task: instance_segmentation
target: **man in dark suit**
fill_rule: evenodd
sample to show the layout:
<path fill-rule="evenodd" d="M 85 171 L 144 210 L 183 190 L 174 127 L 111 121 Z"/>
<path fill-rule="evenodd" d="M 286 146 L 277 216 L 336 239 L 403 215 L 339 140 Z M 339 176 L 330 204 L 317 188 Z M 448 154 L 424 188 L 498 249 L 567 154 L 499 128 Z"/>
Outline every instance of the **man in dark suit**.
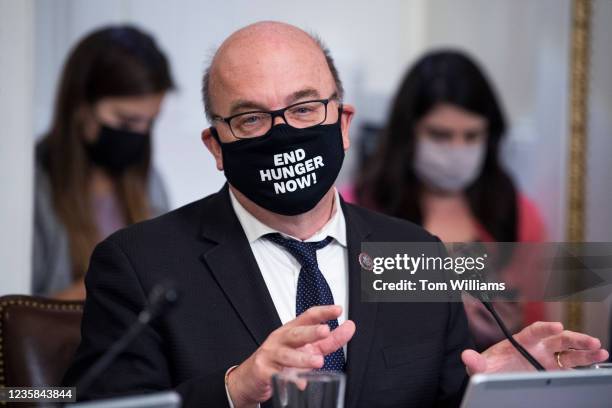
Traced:
<path fill-rule="evenodd" d="M 494 371 L 529 368 L 526 362 L 504 341 L 481 354 L 471 350 L 462 303 L 362 303 L 358 257 L 362 241 L 436 242 L 435 238 L 415 225 L 343 203 L 333 185 L 349 142 L 349 127 L 355 108 L 342 102 L 342 87 L 331 57 L 315 38 L 287 24 L 264 22 L 245 27 L 230 36 L 218 50 L 204 79 L 203 89 L 207 115 L 214 126 L 203 131 L 202 138 L 229 182 L 221 191 L 154 220 L 141 223 L 113 235 L 96 247 L 86 279 L 87 297 L 82 326 L 82 341 L 65 382 L 74 384 L 136 318 L 146 301 L 146 295 L 156 283 L 172 277 L 181 291 L 180 303 L 143 332 L 80 399 L 176 388 L 187 406 L 216 407 L 222 406 L 247 407 L 270 403 L 272 375 L 287 367 L 346 371 L 348 380 L 346 407 L 455 406 L 459 403 L 468 372 Z M 539 323 L 524 330 L 516 336 L 547 368 L 576 366 L 607 358 L 597 339 L 576 333 L 564 332 L 559 323 Z M 561 361 L 553 353 L 563 351 Z"/>

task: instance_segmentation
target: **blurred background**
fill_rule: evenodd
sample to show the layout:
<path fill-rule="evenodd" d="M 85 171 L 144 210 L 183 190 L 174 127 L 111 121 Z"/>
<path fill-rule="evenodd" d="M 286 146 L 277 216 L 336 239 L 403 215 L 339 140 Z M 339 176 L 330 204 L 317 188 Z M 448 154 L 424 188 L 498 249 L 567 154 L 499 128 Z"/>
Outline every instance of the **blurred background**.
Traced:
<path fill-rule="evenodd" d="M 94 1 L 64 0 L 0 0 L 0 177 L 3 199 L 0 204 L 0 256 L 3 266 L 0 275 L 0 294 L 31 292 L 31 278 L 34 147 L 51 125 L 59 77 L 69 52 L 81 38 L 93 30 L 109 24 L 130 23 L 152 35 L 167 58 L 175 86 L 163 102 L 153 130 L 153 162 L 166 187 L 170 210 L 219 190 L 225 179 L 200 141 L 200 132 L 209 125 L 204 116 L 200 93 L 202 73 L 218 44 L 237 28 L 261 20 L 277 20 L 291 23 L 319 35 L 333 53 L 346 89 L 345 101 L 354 104 L 357 110 L 352 130 L 353 143 L 338 183 L 342 185 L 354 184 L 363 163 L 361 159 L 373 151 L 379 130 L 385 126 L 393 99 L 407 70 L 427 51 L 450 47 L 470 54 L 487 75 L 496 92 L 508 125 L 501 148 L 501 160 L 519 190 L 537 206 L 549 241 L 567 240 L 569 156 L 570 158 L 572 46 L 574 0 L 388 0 L 384 2 L 353 0 L 295 2 L 231 0 L 220 2 L 196 0 L 116 0 Z M 612 0 L 592 0 L 590 20 L 587 120 L 586 167 L 584 213 L 584 241 L 612 241 L 612 220 L 610 206 L 612 199 L 612 67 Z M 593 304 L 581 309 L 585 331 L 603 338 L 607 345 L 609 304 Z M 548 309 L 547 317 L 565 320 L 563 307 Z"/>

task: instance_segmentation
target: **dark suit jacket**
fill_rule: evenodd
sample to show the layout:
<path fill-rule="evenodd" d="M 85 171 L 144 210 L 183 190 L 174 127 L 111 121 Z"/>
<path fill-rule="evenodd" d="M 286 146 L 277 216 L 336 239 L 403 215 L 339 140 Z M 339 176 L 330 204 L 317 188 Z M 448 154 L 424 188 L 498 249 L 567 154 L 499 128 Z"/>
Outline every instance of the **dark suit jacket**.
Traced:
<path fill-rule="evenodd" d="M 245 360 L 281 323 L 242 228 L 231 206 L 227 185 L 221 191 L 158 218 L 138 224 L 117 232 L 96 247 L 86 278 L 87 295 L 82 326 L 82 339 L 73 364 L 66 375 L 65 384 L 74 384 L 84 373 L 134 321 L 146 302 L 146 295 L 157 282 L 171 278 L 177 283 L 181 296 L 178 304 L 144 331 L 95 383 L 87 393 L 78 398 L 94 398 L 175 388 L 182 396 L 187 407 L 227 407 L 223 373 L 230 367 Z M 434 237 L 410 223 L 373 212 L 342 202 L 347 228 L 349 271 L 349 316 L 356 324 L 356 333 L 348 345 L 346 407 L 413 407 L 454 406 L 459 403 L 466 377 L 459 353 L 469 345 L 469 335 L 462 303 L 366 303 L 360 301 L 360 267 L 357 260 L 362 241 L 435 241 Z"/>

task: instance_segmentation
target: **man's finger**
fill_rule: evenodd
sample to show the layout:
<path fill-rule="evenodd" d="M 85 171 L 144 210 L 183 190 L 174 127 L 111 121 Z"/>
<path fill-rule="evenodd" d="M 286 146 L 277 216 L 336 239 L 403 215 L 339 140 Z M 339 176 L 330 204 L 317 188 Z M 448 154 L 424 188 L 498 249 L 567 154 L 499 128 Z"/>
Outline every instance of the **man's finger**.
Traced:
<path fill-rule="evenodd" d="M 541 340 L 548 337 L 560 334 L 563 330 L 563 325 L 558 322 L 536 322 L 521 330 L 516 336 L 517 340 L 524 345 L 532 344 Z"/>
<path fill-rule="evenodd" d="M 462 352 L 461 358 L 466 368 L 468 375 L 471 375 L 485 372 L 487 366 L 486 362 L 486 358 L 479 353 L 474 350 L 468 349 Z"/>
<path fill-rule="evenodd" d="M 291 327 L 294 326 L 308 326 L 323 323 L 338 318 L 342 312 L 342 307 L 337 305 L 327 305 L 323 306 L 315 306 L 310 308 L 292 321 L 285 325 Z"/>
<path fill-rule="evenodd" d="M 285 328 L 282 333 L 281 343 L 293 348 L 299 348 L 309 343 L 313 343 L 328 336 L 330 332 L 329 326 L 326 324 L 314 324 L 316 325 L 304 326 L 290 326 Z"/>
<path fill-rule="evenodd" d="M 275 351 L 275 363 L 283 367 L 304 368 L 314 369 L 323 367 L 324 359 L 322 355 L 313 354 L 288 347 L 281 347 Z"/>
<path fill-rule="evenodd" d="M 561 351 L 565 351 L 571 348 L 573 349 L 586 350 L 597 350 L 601 348 L 601 344 L 600 340 L 591 336 L 581 333 L 569 331 L 566 330 L 557 335 L 551 336 L 543 340 L 543 342 L 547 349 L 554 352 Z"/>
<path fill-rule="evenodd" d="M 331 331 L 330 335 L 314 344 L 315 348 L 319 350 L 324 355 L 332 353 L 345 345 L 353 336 L 356 330 L 354 322 L 347 320 L 342 325 L 338 326 L 335 330 Z"/>
<path fill-rule="evenodd" d="M 586 366 L 603 361 L 608 359 L 609 355 L 607 351 L 603 349 L 598 349 L 596 350 L 571 350 L 562 352 L 560 356 L 559 355 L 559 360 L 564 368 L 571 368 L 579 366 Z"/>

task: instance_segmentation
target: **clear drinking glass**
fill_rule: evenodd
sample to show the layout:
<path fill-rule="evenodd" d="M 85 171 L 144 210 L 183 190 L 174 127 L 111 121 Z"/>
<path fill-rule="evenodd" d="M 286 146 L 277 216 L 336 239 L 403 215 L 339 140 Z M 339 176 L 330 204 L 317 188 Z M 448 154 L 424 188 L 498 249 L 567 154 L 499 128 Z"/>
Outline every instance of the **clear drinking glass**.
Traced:
<path fill-rule="evenodd" d="M 273 406 L 276 408 L 344 408 L 345 380 L 345 375 L 337 372 L 315 371 L 309 371 L 303 372 L 292 370 L 286 370 L 273 376 Z"/>

